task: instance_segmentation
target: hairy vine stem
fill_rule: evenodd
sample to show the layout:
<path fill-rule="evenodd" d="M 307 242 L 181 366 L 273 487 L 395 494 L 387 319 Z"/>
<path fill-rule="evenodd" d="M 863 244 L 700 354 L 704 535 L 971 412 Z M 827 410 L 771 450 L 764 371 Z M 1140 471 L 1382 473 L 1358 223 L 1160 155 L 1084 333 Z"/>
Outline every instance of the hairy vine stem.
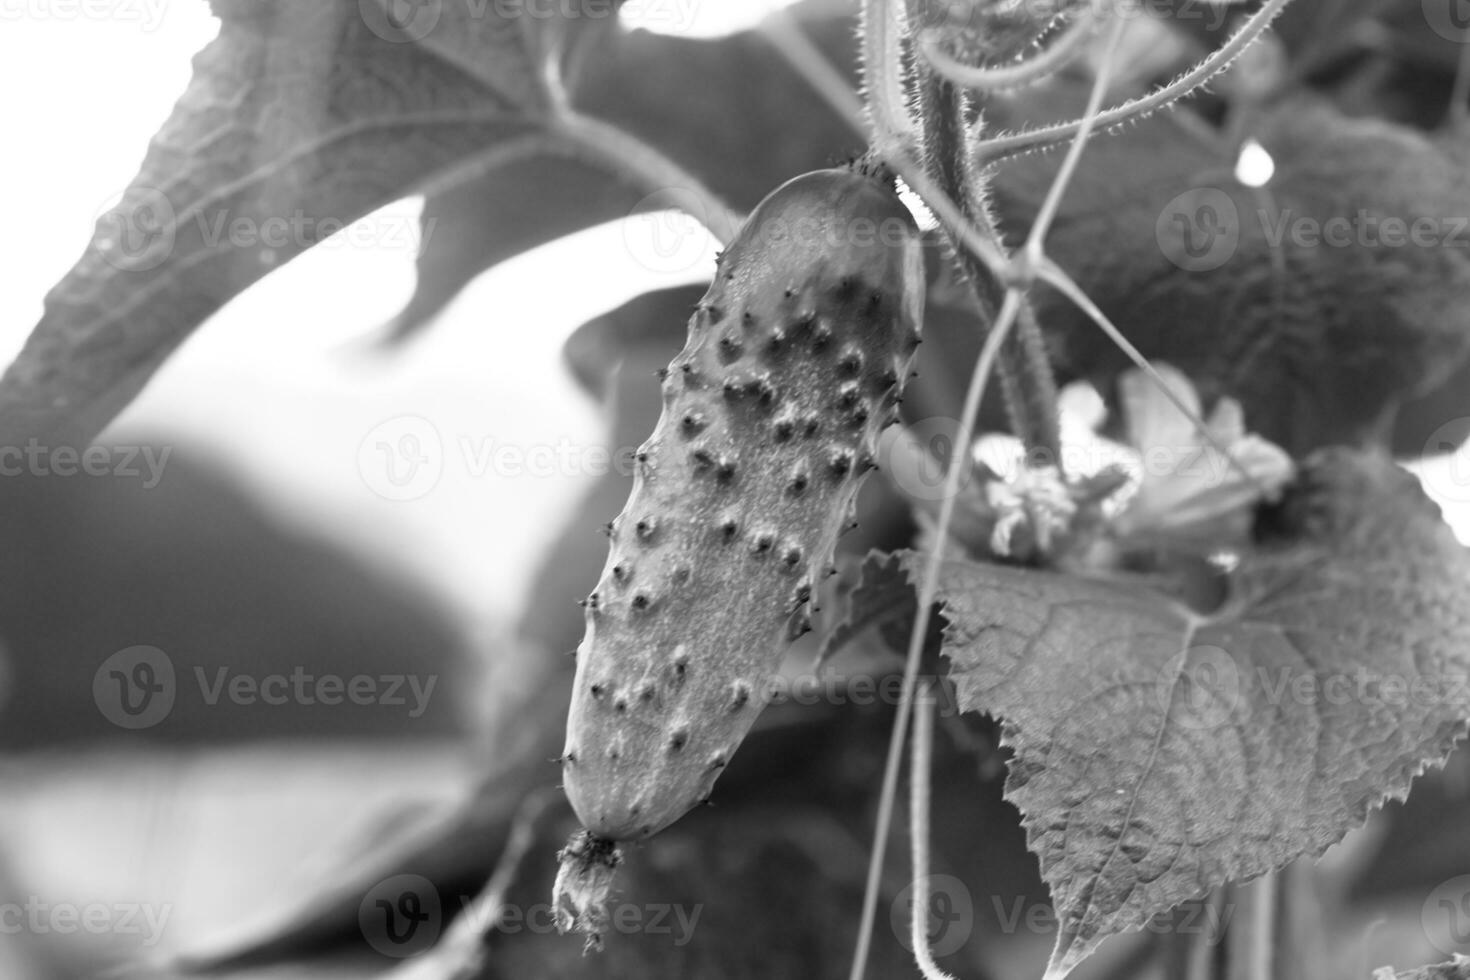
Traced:
<path fill-rule="evenodd" d="M 925 122 L 925 153 L 928 170 L 946 195 L 957 202 L 966 227 L 979 229 L 1001 254 L 1005 253 L 985 202 L 983 178 L 969 153 L 968 119 L 969 107 L 963 92 L 920 65 L 918 102 Z M 1003 349 L 997 370 L 1011 427 L 1028 449 L 1039 449 L 1048 459 L 1060 459 L 1060 431 L 1057 410 L 1057 390 L 1042 336 L 1030 302 L 1024 297 L 1015 333 Z M 955 244 L 956 257 L 982 321 L 991 319 L 1004 291 L 1003 278 L 990 275 L 982 263 L 960 244 L 954 225 L 943 225 Z"/>
<path fill-rule="evenodd" d="M 854 112 L 855 101 L 847 80 L 827 61 L 825 56 L 805 35 L 796 21 L 785 11 L 777 10 L 770 15 L 766 32 L 783 30 L 785 35 L 777 46 L 788 62 L 808 83 L 848 120 L 855 130 L 872 139 L 861 112 Z M 893 147 L 893 155 L 882 158 L 925 203 L 939 221 L 957 229 L 964 248 L 976 256 L 990 273 L 998 278 L 1003 277 L 1008 264 L 1006 256 L 978 229 L 966 222 L 957 204 L 944 194 L 907 148 L 900 145 Z M 906 118 L 907 108 L 900 98 L 881 110 L 889 118 Z M 879 12 L 884 8 L 883 0 L 864 0 L 865 5 L 872 5 Z"/>
<path fill-rule="evenodd" d="M 1099 112 L 1123 20 L 1115 22 L 1108 48 L 1090 92 L 1088 111 L 1076 122 L 980 143 L 986 155 L 969 157 L 973 167 L 1076 136 L 1019 257 L 1006 257 L 987 222 L 982 228 L 963 206 L 972 189 L 950 196 L 932 170 L 917 165 L 909 149 L 913 127 L 903 81 L 898 18 L 885 0 L 863 0 L 863 52 L 870 137 L 880 155 L 922 198 L 961 246 L 960 253 L 979 263 L 1003 292 L 997 313 L 974 366 L 955 436 L 956 449 L 947 466 L 935 534 L 936 546 L 925 555 L 918 591 L 918 607 L 908 646 L 899 701 L 887 752 L 850 980 L 861 980 L 865 975 L 904 748 L 915 701 L 921 657 L 938 592 L 943 543 L 954 520 L 961 480 L 967 469 L 975 422 L 987 385 L 1016 324 L 1031 317 L 1025 293 L 1036 279 L 1072 287 L 1063 290 L 1103 326 L 1107 319 L 1044 253 L 1044 240 L 1087 139 L 1095 129 L 1115 125 L 1167 105 L 1227 66 L 1265 27 L 1289 0 L 1269 0 L 1221 49 L 1159 92 L 1105 112 Z M 837 108 L 849 111 L 851 100 L 847 84 L 788 17 L 789 34 L 779 46 L 793 66 Z M 1203 434 L 1214 443 L 1204 424 L 1163 385 L 1165 392 Z M 964 124 L 963 112 L 949 116 Z M 1117 340 L 1116 328 L 1104 327 Z M 986 214 L 979 206 L 974 217 Z"/>
<path fill-rule="evenodd" d="M 914 127 L 909 108 L 903 64 L 901 31 L 895 28 L 899 4 L 876 0 L 864 0 L 860 10 L 860 30 L 862 41 L 862 75 L 872 141 L 879 155 L 885 159 L 908 155 L 914 136 Z"/>
<path fill-rule="evenodd" d="M 1291 0 L 1267 0 L 1225 43 L 1194 67 L 1160 89 L 1100 112 L 1092 124 L 1100 130 L 1106 130 L 1143 117 L 1193 92 L 1229 66 L 1241 52 L 1265 30 Z M 1057 144 L 1078 134 L 1082 125 L 1082 119 L 985 140 L 978 150 L 986 163 L 994 163 L 1022 153 L 1037 151 Z"/>
<path fill-rule="evenodd" d="M 919 50 L 934 72 L 956 86 L 976 91 L 1002 91 L 1017 88 L 1040 80 L 1068 64 L 1092 38 L 1099 26 L 1098 3 L 1094 2 L 1073 20 L 1040 54 L 1014 64 L 994 66 L 971 66 L 960 61 L 943 48 L 940 32 L 926 32 L 918 38 Z"/>
<path fill-rule="evenodd" d="M 1062 199 L 1075 174 L 1087 141 L 1096 127 L 1102 99 L 1106 90 L 1114 56 L 1123 33 L 1125 20 L 1119 19 L 1114 22 L 1102 54 L 1101 63 L 1076 134 L 1060 167 L 1052 182 L 1028 233 L 1023 258 L 1027 269 L 1036 267 L 1044 257 L 1045 240 L 1058 213 Z"/>
<path fill-rule="evenodd" d="M 918 608 L 910 636 L 897 712 L 889 745 L 879 803 L 862 913 L 850 980 L 863 980 L 896 794 L 897 778 L 917 686 L 923 648 L 937 596 L 944 543 L 954 516 L 962 478 L 968 468 L 975 421 L 989 379 L 1024 304 L 1024 286 L 1012 281 L 1006 288 L 1001 307 L 977 359 L 959 420 L 954 452 L 948 461 L 934 546 L 926 555 L 919 587 Z M 1094 82 L 1090 100 L 1094 112 L 1106 88 L 1110 59 L 1105 59 Z M 1078 138 L 1071 151 L 1073 168 L 1092 126 L 1085 116 Z M 1072 170 L 1066 166 L 1056 179 L 1059 184 Z M 1121 28 L 1113 32 L 1109 50 L 1116 44 Z"/>

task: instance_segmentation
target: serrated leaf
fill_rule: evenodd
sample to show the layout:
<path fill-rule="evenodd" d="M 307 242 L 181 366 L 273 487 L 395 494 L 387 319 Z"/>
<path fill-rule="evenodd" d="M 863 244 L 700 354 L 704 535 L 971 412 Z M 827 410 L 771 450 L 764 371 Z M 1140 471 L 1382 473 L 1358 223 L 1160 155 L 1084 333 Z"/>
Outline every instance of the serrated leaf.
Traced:
<path fill-rule="evenodd" d="M 194 76 L 118 206 L 103 216 L 81 260 L 48 295 L 42 319 L 0 383 L 0 445 L 15 445 L 32 436 L 86 441 L 98 432 L 196 326 L 257 279 L 345 225 L 411 191 L 428 177 L 501 140 L 535 137 L 545 100 L 539 40 L 556 18 L 503 20 L 499 7 L 465 0 L 436 0 L 416 5 L 397 0 L 325 0 L 309 3 L 214 1 L 222 33 L 196 58 Z"/>
<path fill-rule="evenodd" d="M 898 554 L 873 551 L 863 558 L 859 581 L 850 591 L 838 597 L 843 607 L 840 617 L 822 639 L 816 662 L 817 670 L 857 638 L 871 630 L 879 630 L 886 645 L 899 653 L 906 649 L 909 629 L 917 611 L 917 597 L 903 570 L 902 559 Z"/>
<path fill-rule="evenodd" d="M 1462 312 L 1470 301 L 1470 199 L 1461 167 L 1423 134 L 1380 120 L 1347 118 L 1325 104 L 1296 100 L 1274 109 L 1249 130 L 1275 161 L 1275 175 L 1262 187 L 1245 186 L 1236 176 L 1237 145 L 1184 112 L 1158 116 L 1089 144 L 1080 172 L 1047 239 L 1047 251 L 1148 357 L 1167 360 L 1197 380 L 1207 403 L 1224 394 L 1237 398 L 1262 435 L 1298 455 L 1325 445 L 1380 442 L 1399 402 L 1430 391 L 1470 354 L 1470 336 Z M 1104 384 L 1128 362 L 1072 304 L 1043 292 L 1042 322 L 1055 332 L 1064 367 Z M 1000 168 L 993 186 L 1003 229 L 1012 238 L 1026 233 L 1057 167 L 1057 155 L 1024 157 Z M 1420 239 L 1408 237 L 1416 222 L 1426 223 Z"/>
<path fill-rule="evenodd" d="M 1300 479 L 1263 526 L 1272 530 L 1235 573 L 1233 596 L 1221 612 L 1207 618 L 1141 586 L 951 560 L 943 566 L 940 595 L 949 624 L 945 647 L 961 707 L 999 716 L 1015 756 L 1006 795 L 1020 810 L 1063 925 L 1048 977 L 1063 977 L 1107 936 L 1141 927 L 1154 915 L 1223 882 L 1247 879 L 1327 849 L 1387 799 L 1404 796 L 1414 775 L 1445 759 L 1470 715 L 1470 560 L 1411 476 L 1379 456 L 1334 449 L 1307 460 Z"/>

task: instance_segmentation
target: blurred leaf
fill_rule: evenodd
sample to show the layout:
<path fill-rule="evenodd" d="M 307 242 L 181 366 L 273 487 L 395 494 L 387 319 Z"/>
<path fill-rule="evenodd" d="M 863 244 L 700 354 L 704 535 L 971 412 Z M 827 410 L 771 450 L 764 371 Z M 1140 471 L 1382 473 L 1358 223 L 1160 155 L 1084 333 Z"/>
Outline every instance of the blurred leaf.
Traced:
<path fill-rule="evenodd" d="M 1414 775 L 1442 762 L 1464 732 L 1470 707 L 1470 559 L 1409 475 L 1381 457 L 1336 450 L 1308 459 L 1301 479 L 1264 526 L 1269 536 L 1236 572 L 1234 597 L 1218 615 L 1205 618 L 1144 587 L 955 560 L 945 563 L 941 586 L 952 676 L 962 708 L 999 716 L 1014 754 L 1007 796 L 1020 810 L 1063 924 L 1049 976 L 1061 977 L 1111 934 L 1141 928 L 1152 916 L 1224 882 L 1248 879 L 1332 845 L 1386 800 L 1404 796 Z"/>
<path fill-rule="evenodd" d="M 1470 439 L 1470 361 L 1461 365 L 1449 379 L 1427 395 L 1406 401 L 1395 414 L 1391 448 L 1395 455 L 1407 459 L 1438 456 L 1450 453 Z"/>
<path fill-rule="evenodd" d="M 652 291 L 639 295 L 621 306 L 585 323 L 570 336 L 563 349 L 564 361 L 578 384 L 586 391 L 598 397 L 607 397 L 607 379 L 616 374 L 655 393 L 658 386 L 652 379 L 656 370 L 665 367 L 680 350 L 685 338 L 687 321 L 699 300 L 707 290 L 707 284 L 700 283 Z M 640 441 L 646 434 L 645 430 L 632 436 Z M 629 378 L 629 368 L 634 368 L 633 378 Z M 652 430 L 652 420 L 646 428 Z"/>
<path fill-rule="evenodd" d="M 522 802 L 534 792 L 552 790 L 552 804 L 538 825 L 546 836 L 536 853 L 543 861 L 517 879 L 516 908 L 529 916 L 546 898 L 552 876 L 538 876 L 575 823 L 557 787 L 560 772 L 551 755 L 527 760 L 533 769 L 492 772 L 462 805 L 442 809 L 394 833 L 361 838 L 361 849 L 312 893 L 287 895 L 271 910 L 270 921 L 210 949 L 190 949 L 182 964 L 190 973 L 227 974 L 273 964 L 384 951 L 379 936 L 364 931 L 363 903 L 386 882 L 410 874 L 439 894 L 440 926 L 461 913 L 495 867 Z M 786 912 L 769 903 L 755 904 L 762 891 L 738 861 L 746 841 L 786 835 L 807 823 L 812 806 L 826 807 L 852 825 L 865 818 L 861 804 L 880 768 L 886 711 L 839 712 L 831 705 L 774 705 L 722 782 L 714 807 L 706 809 L 730 847 L 693 852 L 688 836 L 664 835 L 637 851 L 629 863 L 658 879 L 675 867 L 678 879 L 716 874 L 726 886 L 687 896 L 691 904 L 713 903 L 720 894 L 730 916 L 743 914 L 749 927 L 759 916 L 770 915 L 760 928 L 779 929 Z M 604 960 L 589 957 L 581 974 L 562 962 L 581 958 L 581 945 L 524 920 L 501 936 L 492 930 L 492 968 L 501 970 L 499 944 L 504 941 L 544 963 L 511 976 L 625 976 L 601 971 L 628 956 L 638 959 L 667 944 L 667 935 Z M 851 907 L 822 913 L 850 919 L 861 894 L 862 852 L 854 829 L 845 851 L 832 839 L 826 845 L 848 861 L 830 866 L 831 878 Z M 541 700 L 525 702 L 517 719 L 526 730 L 552 734 L 560 745 L 565 712 L 551 707 L 563 691 L 548 687 Z M 701 959 L 740 943 L 746 933 L 729 917 L 716 933 L 707 920 L 699 935 L 709 937 Z M 1008 825 L 996 835 L 1007 845 L 984 857 L 991 867 L 1013 865 L 1020 849 L 1017 830 Z M 957 805 L 978 806 L 984 787 L 956 794 Z M 650 905 L 673 900 L 669 894 L 654 889 L 635 900 Z M 627 894 L 640 878 L 622 879 L 618 895 Z M 748 889 L 729 886 L 736 879 L 748 880 Z M 770 818 L 751 821 L 753 811 Z M 685 820 L 709 828 L 709 821 Z"/>
<path fill-rule="evenodd" d="M 535 132 L 545 104 L 538 39 L 554 19 L 508 21 L 474 0 L 437 0 L 405 10 L 398 0 L 323 0 L 309 4 L 215 0 L 222 32 L 197 58 L 192 80 L 118 205 L 102 217 L 83 257 L 47 297 L 44 316 L 0 383 L 0 445 L 21 445 L 29 435 L 87 442 L 141 389 L 156 368 L 202 321 L 263 275 L 359 217 L 410 192 L 426 178 L 482 149 Z"/>
<path fill-rule="evenodd" d="M 1470 359 L 1461 362 L 1453 374 L 1436 388 L 1417 398 L 1405 401 L 1394 419 L 1393 451 L 1402 457 L 1411 458 L 1446 454 L 1470 438 Z M 1445 126 L 1432 135 L 1433 142 L 1445 154 L 1461 177 L 1466 197 L 1470 199 L 1470 125 L 1462 121 Z"/>
<path fill-rule="evenodd" d="M 1373 17 L 1392 4 L 1386 0 L 1319 0 L 1311 4 L 1290 4 L 1272 24 L 1271 31 L 1284 42 L 1295 58 L 1312 55 L 1314 50 L 1339 38 L 1350 37 L 1362 21 Z"/>
<path fill-rule="evenodd" d="M 1235 177 L 1236 149 L 1191 116 L 1163 115 L 1091 143 L 1046 245 L 1049 253 L 1147 356 L 1172 362 L 1199 382 L 1207 403 L 1225 394 L 1242 401 L 1250 427 L 1297 455 L 1324 445 L 1382 441 L 1399 402 L 1433 390 L 1470 354 L 1470 257 L 1470 198 L 1463 172 L 1433 141 L 1411 130 L 1379 121 L 1345 118 L 1322 104 L 1295 102 L 1277 108 L 1252 132 L 1274 159 L 1275 175 L 1263 188 L 1246 187 Z M 1043 293 L 1042 319 L 1057 340 L 1063 368 L 1105 385 L 1127 361 L 1081 313 L 1052 293 Z M 1003 230 L 1014 239 L 1027 231 L 1054 173 L 1057 156 L 1022 158 L 1001 167 L 994 188 Z M 1430 244 L 1390 238 L 1382 219 L 1402 222 L 1401 236 L 1426 221 Z"/>
<path fill-rule="evenodd" d="M 596 163 L 551 154 L 536 154 L 530 157 L 508 160 L 482 176 L 427 196 L 420 220 L 423 231 L 417 263 L 417 278 L 412 297 L 386 328 L 388 341 L 404 340 L 433 319 L 465 285 L 482 272 L 522 252 L 590 226 L 628 213 L 645 193 Z"/>
<path fill-rule="evenodd" d="M 469 897 L 476 891 L 496 860 L 511 818 L 523 797 L 523 789 L 504 783 L 494 787 L 486 786 L 462 804 L 435 810 L 413 825 L 356 842 L 359 846 L 340 867 L 332 868 L 311 894 L 285 894 L 267 910 L 269 917 L 262 921 L 247 919 L 239 934 L 187 948 L 178 961 L 179 970 L 192 975 L 230 974 L 255 967 L 311 958 L 334 949 L 362 953 L 363 940 L 357 912 L 377 884 L 409 874 L 432 882 L 441 892 Z"/>
<path fill-rule="evenodd" d="M 402 575 L 368 564 L 339 546 L 277 519 L 228 475 L 200 462 L 189 446 L 114 448 L 111 475 L 4 477 L 0 486 L 0 636 L 9 650 L 11 698 L 0 704 L 0 749 L 44 751 L 85 742 L 188 745 L 309 734 L 319 738 L 393 737 L 402 740 L 461 733 L 467 730 L 460 680 L 472 671 L 451 611 Z M 132 731 L 115 724 L 118 688 L 93 688 L 111 655 L 139 645 L 157 648 L 155 667 L 173 670 L 173 705 L 148 726 Z M 318 678 L 372 677 L 379 693 L 397 703 L 322 703 L 314 698 Z M 302 674 L 305 694 L 274 705 L 249 685 L 239 700 L 218 685 L 291 678 Z M 413 684 L 376 680 L 385 676 L 413 679 Z"/>
<path fill-rule="evenodd" d="M 760 31 L 750 30 L 717 39 L 689 39 L 635 30 L 590 53 L 573 95 L 579 109 L 628 130 L 673 158 L 735 208 L 747 210 L 787 178 L 863 151 L 865 141 L 786 62 Z M 512 256 L 575 231 L 633 214 L 648 194 L 600 168 L 578 161 L 544 156 L 514 164 L 429 198 L 422 220 L 435 231 L 424 240 L 416 293 L 391 326 L 395 337 L 410 335 L 434 316 L 474 277 Z M 852 75 L 856 44 L 849 4 L 809 0 L 789 10 L 833 63 Z"/>
<path fill-rule="evenodd" d="M 885 644 L 900 655 L 907 649 L 909 632 L 917 611 L 917 596 L 903 571 L 901 557 L 890 553 L 872 552 L 862 562 L 860 579 L 855 587 L 841 598 L 843 610 L 834 627 L 823 636 L 816 666 L 817 670 L 856 639 L 871 630 L 878 630 Z"/>

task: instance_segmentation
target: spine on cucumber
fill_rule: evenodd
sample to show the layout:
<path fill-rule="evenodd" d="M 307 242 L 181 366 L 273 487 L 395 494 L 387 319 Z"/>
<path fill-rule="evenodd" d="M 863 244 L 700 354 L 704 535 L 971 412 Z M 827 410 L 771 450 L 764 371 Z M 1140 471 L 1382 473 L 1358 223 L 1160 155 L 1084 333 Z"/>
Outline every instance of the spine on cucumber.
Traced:
<path fill-rule="evenodd" d="M 580 646 L 563 760 L 564 787 L 579 819 L 592 834 L 609 841 L 641 840 L 665 828 L 706 797 L 760 712 L 789 641 L 809 628 L 808 607 L 818 582 L 831 568 L 838 536 L 849 524 L 863 474 L 872 467 L 879 434 L 892 421 L 918 345 L 925 285 L 919 231 L 886 174 L 845 167 L 807 173 L 779 187 L 758 206 L 718 262 L 716 278 L 689 322 L 687 343 L 663 378 L 664 409 L 656 429 L 639 451 L 633 489 L 623 513 L 611 524 L 611 549 L 601 580 L 586 601 L 586 634 Z"/>

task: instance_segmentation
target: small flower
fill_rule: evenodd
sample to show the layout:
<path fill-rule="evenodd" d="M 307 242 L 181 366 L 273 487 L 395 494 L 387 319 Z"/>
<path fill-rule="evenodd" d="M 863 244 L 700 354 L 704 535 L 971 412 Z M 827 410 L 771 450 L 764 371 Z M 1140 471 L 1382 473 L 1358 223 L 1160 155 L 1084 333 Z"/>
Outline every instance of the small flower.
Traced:
<path fill-rule="evenodd" d="M 1121 443 L 1098 434 L 1107 419 L 1107 407 L 1092 385 L 1082 382 L 1067 385 L 1060 394 L 1061 460 L 1030 456 L 1018 438 L 998 433 L 981 436 L 972 447 L 977 473 L 985 478 L 970 508 L 977 509 L 989 531 L 988 547 L 994 555 L 1020 559 L 1088 548 L 1105 538 L 1132 548 L 1163 545 L 1210 554 L 1227 553 L 1248 534 L 1254 504 L 1275 498 L 1295 472 L 1290 456 L 1269 441 L 1246 432 L 1241 406 L 1231 398 L 1220 398 L 1206 418 L 1204 432 L 1143 371 L 1132 370 L 1119 376 Z M 1165 385 L 1197 419 L 1203 415 L 1198 391 L 1184 374 L 1166 364 L 1155 365 Z"/>
<path fill-rule="evenodd" d="M 1205 420 L 1204 434 L 1167 398 L 1154 380 L 1135 370 L 1121 375 L 1118 382 L 1122 405 L 1122 419 L 1125 435 L 1138 460 L 1140 478 L 1137 490 L 1111 526 L 1118 537 L 1148 538 L 1156 535 L 1173 539 L 1237 537 L 1248 529 L 1252 508 L 1262 500 L 1274 500 L 1296 472 L 1291 458 L 1278 446 L 1245 430 L 1242 408 L 1233 398 L 1221 397 Z M 1162 363 L 1155 367 L 1173 393 L 1198 417 L 1203 415 L 1197 390 L 1183 373 Z"/>
<path fill-rule="evenodd" d="M 990 480 L 985 485 L 986 501 L 997 517 L 989 541 L 993 553 L 1002 556 L 1015 556 L 1015 538 L 1017 531 L 1023 527 L 1030 531 L 1031 539 L 1042 553 L 1050 552 L 1054 539 L 1068 532 L 1078 509 L 1058 467 L 1048 465 L 1039 467 L 1020 467 L 1010 480 Z"/>

